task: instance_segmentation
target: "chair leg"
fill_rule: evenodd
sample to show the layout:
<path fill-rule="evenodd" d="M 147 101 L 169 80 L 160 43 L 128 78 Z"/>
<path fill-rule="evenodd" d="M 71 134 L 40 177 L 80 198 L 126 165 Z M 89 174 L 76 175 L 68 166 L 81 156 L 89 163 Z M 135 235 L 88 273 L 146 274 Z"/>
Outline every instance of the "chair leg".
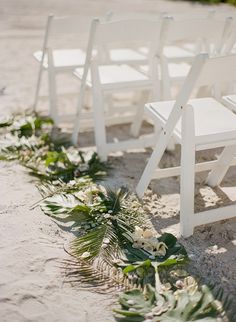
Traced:
<path fill-rule="evenodd" d="M 103 94 L 101 90 L 99 85 L 94 85 L 94 83 L 92 88 L 93 102 L 94 123 L 95 141 L 97 149 L 97 152 L 99 156 L 102 161 L 107 161 L 107 157 L 106 144 L 107 146 L 106 137 L 105 119 L 104 112 L 104 103 Z"/>
<path fill-rule="evenodd" d="M 170 100 L 171 98 L 171 83 L 169 74 L 168 63 L 167 61 L 163 61 L 161 65 L 161 99 L 164 100 Z"/>
<path fill-rule="evenodd" d="M 42 76 L 43 68 L 41 63 L 40 66 L 40 67 L 37 81 L 35 94 L 33 106 L 33 111 L 36 111 L 37 107 L 38 100 L 39 96 L 40 89 Z"/>
<path fill-rule="evenodd" d="M 175 141 L 174 137 L 171 137 L 170 141 L 167 146 L 167 151 L 174 151 L 175 149 Z"/>
<path fill-rule="evenodd" d="M 166 135 L 165 131 L 162 130 L 157 141 L 156 147 L 155 147 L 153 152 L 146 166 L 138 184 L 136 188 L 136 192 L 139 198 L 140 197 L 141 198 L 146 190 L 149 184 L 153 177 L 153 175 L 165 151 L 167 145 L 168 139 Z"/>
<path fill-rule="evenodd" d="M 140 133 L 141 126 L 143 121 L 144 109 L 144 105 L 148 100 L 149 95 L 149 91 L 147 90 L 143 90 L 137 107 L 137 112 L 135 116 L 134 115 L 134 120 L 131 125 L 130 130 L 130 134 L 135 137 L 138 137 Z"/>
<path fill-rule="evenodd" d="M 49 89 L 49 94 L 50 112 L 50 116 L 55 122 L 56 124 L 58 121 L 58 115 L 56 97 L 56 78 L 55 71 L 51 68 L 49 67 L 48 71 Z"/>
<path fill-rule="evenodd" d="M 86 89 L 84 97 L 84 105 L 87 107 L 91 108 L 92 106 L 92 98 L 90 89 L 88 89 L 90 88 Z"/>
<path fill-rule="evenodd" d="M 209 186 L 214 187 L 220 184 L 229 168 L 232 161 L 236 154 L 236 147 L 234 144 L 233 146 L 229 146 L 225 147 L 223 151 L 219 157 L 215 167 L 214 167 L 208 175 L 206 182 Z"/>
<path fill-rule="evenodd" d="M 184 112 L 182 119 L 182 135 L 181 158 L 181 169 L 180 192 L 180 231 L 184 238 L 192 235 L 194 227 L 193 221 L 194 211 L 194 197 L 195 175 L 195 148 L 194 121 L 194 117 L 192 107 L 188 107 Z"/>

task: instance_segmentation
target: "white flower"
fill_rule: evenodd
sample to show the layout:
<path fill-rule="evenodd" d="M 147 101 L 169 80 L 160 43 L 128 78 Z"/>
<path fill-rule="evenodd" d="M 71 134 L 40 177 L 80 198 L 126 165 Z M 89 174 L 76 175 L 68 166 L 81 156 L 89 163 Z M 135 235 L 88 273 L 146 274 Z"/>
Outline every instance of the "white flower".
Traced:
<path fill-rule="evenodd" d="M 129 305 L 134 305 L 135 303 L 135 301 L 133 300 L 128 300 L 127 303 Z"/>
<path fill-rule="evenodd" d="M 108 213 L 111 214 L 114 212 L 111 210 L 109 210 Z"/>
<path fill-rule="evenodd" d="M 86 252 L 83 253 L 80 257 L 80 259 L 85 259 L 91 256 L 91 253 L 86 251 Z"/>
<path fill-rule="evenodd" d="M 108 244 L 103 243 L 101 247 L 102 248 L 104 249 L 108 247 Z"/>
<path fill-rule="evenodd" d="M 149 229 L 145 229 L 147 230 L 144 230 L 143 235 L 144 238 L 150 238 L 154 236 L 153 231 Z"/>
<path fill-rule="evenodd" d="M 145 245 L 145 240 L 141 238 L 137 238 L 133 240 L 132 248 L 133 247 L 134 248 L 143 248 Z"/>
<path fill-rule="evenodd" d="M 105 244 L 109 244 L 110 242 L 109 238 L 104 238 L 103 243 Z"/>
<path fill-rule="evenodd" d="M 158 256 L 164 256 L 166 255 L 166 251 L 168 248 L 164 242 L 160 242 L 157 247 L 156 254 Z"/>
<path fill-rule="evenodd" d="M 184 287 L 184 285 L 183 281 L 179 280 L 177 280 L 175 284 L 177 288 L 181 288 L 180 289 Z"/>
<path fill-rule="evenodd" d="M 137 237 L 142 237 L 144 231 L 143 230 L 143 229 L 138 226 L 135 226 L 135 230 L 134 235 Z"/>

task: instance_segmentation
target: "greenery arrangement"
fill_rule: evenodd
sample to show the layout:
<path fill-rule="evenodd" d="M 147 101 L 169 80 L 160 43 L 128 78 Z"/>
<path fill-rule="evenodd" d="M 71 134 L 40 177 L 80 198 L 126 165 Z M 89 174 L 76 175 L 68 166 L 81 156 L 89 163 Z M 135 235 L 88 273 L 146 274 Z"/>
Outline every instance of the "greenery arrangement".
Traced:
<path fill-rule="evenodd" d="M 84 154 L 69 146 L 67 142 L 57 135 L 55 141 L 55 130 L 52 120 L 41 117 L 36 114 L 26 114 L 0 120 L 0 139 L 1 143 L 0 160 L 18 160 L 28 169 L 31 174 L 39 178 L 38 185 L 42 198 L 35 206 L 40 205 L 44 213 L 57 221 L 59 225 L 64 226 L 73 233 L 75 237 L 66 251 L 71 254 L 71 261 L 64 262 L 68 268 L 67 276 L 82 281 L 86 287 L 91 286 L 111 288 L 112 284 L 120 287 L 124 292 L 120 294 L 119 301 L 120 307 L 114 310 L 116 319 L 123 322 L 192 321 L 227 321 L 221 304 L 215 300 L 207 286 L 198 286 L 197 282 L 182 269 L 184 265 L 189 259 L 185 249 L 172 234 L 166 233 L 159 235 L 149 227 L 146 215 L 138 199 L 124 187 L 109 187 L 105 185 L 104 181 L 111 167 L 106 163 L 101 162 L 95 153 Z"/>

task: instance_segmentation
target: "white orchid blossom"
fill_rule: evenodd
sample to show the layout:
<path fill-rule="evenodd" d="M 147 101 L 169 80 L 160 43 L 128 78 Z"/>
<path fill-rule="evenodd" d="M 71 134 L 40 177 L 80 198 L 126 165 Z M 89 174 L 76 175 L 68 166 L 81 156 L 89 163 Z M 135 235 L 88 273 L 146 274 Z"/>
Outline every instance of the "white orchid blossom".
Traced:
<path fill-rule="evenodd" d="M 150 255 L 149 257 L 153 259 L 157 256 L 165 256 L 168 248 L 164 242 L 159 242 L 157 238 L 156 234 L 153 230 L 149 229 L 143 229 L 138 226 L 135 226 L 135 232 L 128 235 L 126 233 L 126 237 L 133 243 L 132 246 L 134 248 L 142 249 L 149 253 Z"/>

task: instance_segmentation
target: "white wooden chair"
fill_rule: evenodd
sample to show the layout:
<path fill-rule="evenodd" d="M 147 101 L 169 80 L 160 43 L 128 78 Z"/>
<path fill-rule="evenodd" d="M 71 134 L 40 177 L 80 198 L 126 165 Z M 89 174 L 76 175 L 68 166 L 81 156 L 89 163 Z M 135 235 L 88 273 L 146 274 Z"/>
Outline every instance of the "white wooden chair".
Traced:
<path fill-rule="evenodd" d="M 59 121 L 57 106 L 56 76 L 58 73 L 71 72 L 77 67 L 84 66 L 85 60 L 85 49 L 78 48 L 77 44 L 79 44 L 86 49 L 87 42 L 88 40 L 89 28 L 92 18 L 87 16 L 74 16 L 56 17 L 51 14 L 48 18 L 45 31 L 42 50 L 35 52 L 34 56 L 40 65 L 33 107 L 36 110 L 38 102 L 43 70 L 48 71 L 48 86 L 50 109 L 50 115 L 56 122 Z M 76 38 L 76 44 L 74 48 L 65 48 L 61 49 L 61 42 L 64 41 L 63 46 L 65 46 L 65 42 L 71 37 L 74 41 Z"/>
<path fill-rule="evenodd" d="M 157 67 L 158 62 L 156 54 L 158 50 L 158 44 L 162 20 L 154 20 L 134 19 L 128 20 L 105 22 L 94 20 L 91 27 L 90 40 L 87 52 L 85 69 L 75 69 L 75 75 L 81 79 L 81 86 L 78 105 L 78 112 L 73 133 L 73 142 L 76 143 L 80 127 L 81 114 L 81 110 L 83 103 L 85 90 L 86 86 L 91 88 L 93 99 L 93 105 L 95 136 L 96 144 L 99 156 L 105 161 L 109 152 L 119 150 L 141 147 L 152 146 L 154 142 L 154 135 L 141 137 L 137 139 L 108 143 L 106 136 L 106 125 L 132 122 L 131 131 L 132 135 L 138 137 L 142 121 L 144 103 L 147 99 L 150 91 L 154 97 L 158 97 L 158 88 L 154 86 L 159 82 L 158 78 Z M 99 54 L 99 48 L 105 46 L 109 51 L 109 45 L 120 44 L 132 44 L 130 43 L 143 42 L 151 47 L 150 51 L 154 56 L 149 55 L 149 65 L 152 72 L 149 76 L 145 75 L 134 68 L 127 64 L 111 64 L 107 59 L 103 60 Z M 142 95 L 139 104 L 132 108 L 126 107 L 120 109 L 112 106 L 105 106 L 104 96 L 108 93 L 127 92 L 139 91 Z M 92 52 L 95 47 L 98 51 L 96 58 L 92 56 Z"/>
<path fill-rule="evenodd" d="M 219 20 L 211 18 L 177 19 L 170 17 L 168 22 L 166 21 L 162 34 L 161 39 L 162 50 L 160 59 L 161 63 L 162 87 L 162 91 L 163 99 L 172 99 L 171 89 L 173 85 L 178 85 L 182 84 L 190 69 L 195 56 L 201 52 L 206 52 L 212 56 L 216 55 L 220 53 L 223 45 L 228 37 L 232 22 L 232 18 L 226 18 L 226 20 Z M 176 51 L 172 51 L 171 44 L 178 44 L 190 44 L 196 48 L 188 51 L 189 55 L 188 56 L 183 54 L 176 55 Z"/>
<path fill-rule="evenodd" d="M 210 170 L 206 183 L 213 187 L 219 185 L 231 164 L 236 164 L 234 157 L 236 156 L 236 115 L 223 105 L 223 104 L 213 97 L 209 97 L 192 99 L 190 97 L 193 90 L 208 86 L 213 87 L 236 80 L 236 55 L 212 58 L 209 58 L 207 54 L 200 54 L 196 58 L 190 71 L 178 96 L 176 101 L 165 101 L 147 104 L 146 111 L 160 129 L 159 135 L 156 145 L 137 186 L 136 191 L 139 197 L 142 197 L 151 180 L 155 178 L 162 178 L 181 175 L 180 188 L 180 227 L 182 235 L 185 237 L 192 235 L 194 227 L 200 225 L 232 217 L 236 215 L 236 205 L 225 206 L 224 208 L 209 210 L 194 214 L 194 180 L 195 172 Z M 181 166 L 177 167 L 161 169 L 157 167 L 163 155 L 172 134 L 181 145 Z M 195 151 L 204 150 L 218 147 L 224 147 L 223 151 L 217 160 L 195 164 Z"/>
<path fill-rule="evenodd" d="M 224 54 L 235 54 L 236 52 L 236 18 L 235 20 L 236 15 L 235 15 L 230 33 L 230 34 L 222 50 Z M 235 82 L 231 84 L 230 83 L 226 90 L 225 88 L 225 94 L 222 98 L 222 102 L 230 109 L 236 113 L 236 95 L 233 95 L 231 94 L 235 92 L 236 84 Z"/>
<path fill-rule="evenodd" d="M 214 10 L 205 11 L 207 10 L 199 10 L 199 11 L 180 13 L 172 13 L 170 14 L 166 12 L 155 13 L 145 12 L 132 12 L 120 13 L 110 12 L 108 15 L 108 20 L 111 21 L 123 20 L 142 19 L 148 19 L 152 20 L 159 19 L 165 17 L 172 17 L 175 21 L 179 21 L 195 19 L 210 19 L 214 17 Z M 191 50 L 184 48 L 183 43 L 173 43 L 170 45 L 164 46 L 163 53 L 169 62 L 176 62 L 183 61 L 192 62 L 195 56 L 196 52 L 193 52 L 193 44 L 191 44 Z M 148 47 L 140 47 L 136 50 L 124 52 L 130 60 L 137 64 L 143 64 L 147 58 L 148 54 Z M 138 56 L 137 51 L 140 51 Z"/>
<path fill-rule="evenodd" d="M 132 42 L 134 48 L 127 47 L 129 48 L 123 48 L 124 46 L 119 45 L 118 49 L 114 43 L 114 48 L 111 47 L 109 51 L 107 51 L 108 55 L 107 59 L 111 61 L 121 62 L 126 63 L 135 67 L 139 66 L 140 64 L 144 64 L 148 62 L 148 54 L 149 56 L 148 49 L 150 48 L 144 47 L 140 47 L 138 43 Z M 111 11 L 107 15 L 107 21 L 114 22 L 125 20 L 150 20 L 152 21 L 159 20 L 163 17 L 164 13 L 129 12 L 121 13 L 116 13 Z"/>

